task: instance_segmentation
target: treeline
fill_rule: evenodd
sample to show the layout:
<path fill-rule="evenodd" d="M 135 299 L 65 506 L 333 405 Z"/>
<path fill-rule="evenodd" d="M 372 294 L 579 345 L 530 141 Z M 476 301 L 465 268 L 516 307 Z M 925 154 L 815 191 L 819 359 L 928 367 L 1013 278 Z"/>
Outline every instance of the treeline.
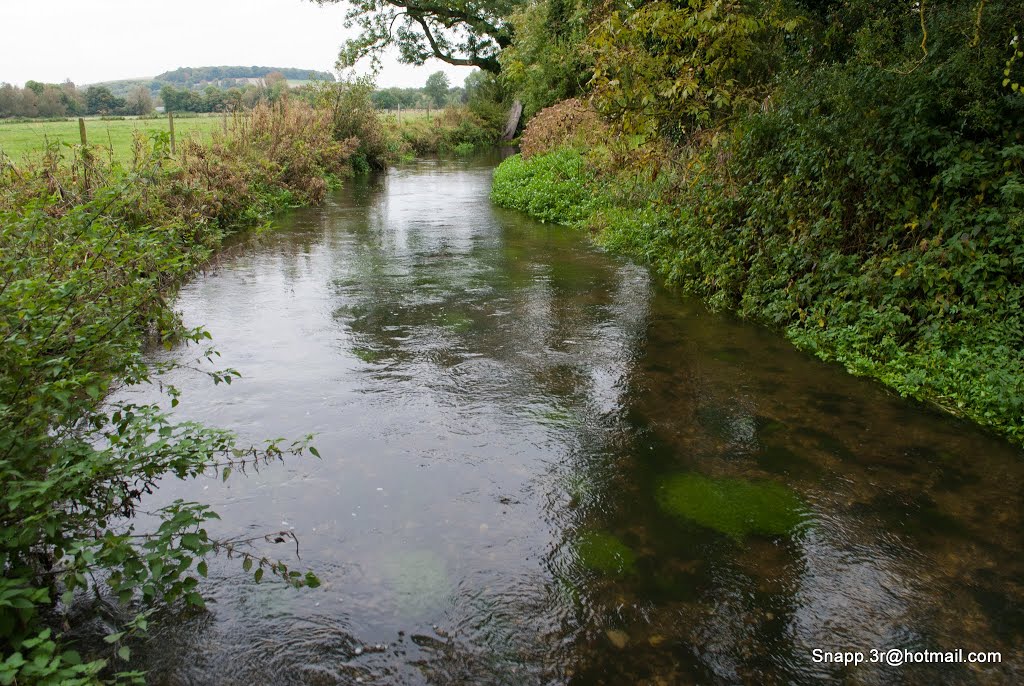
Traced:
<path fill-rule="evenodd" d="M 200 91 L 188 88 L 177 88 L 172 85 L 164 85 L 159 92 L 159 101 L 166 111 L 204 113 L 248 110 L 262 102 L 273 103 L 281 99 L 289 90 L 288 82 L 282 73 L 274 72 L 262 79 L 256 84 L 246 84 L 229 88 L 221 88 L 211 85 Z M 315 88 L 307 87 L 292 90 L 300 97 L 307 96 L 315 92 Z"/>
<path fill-rule="evenodd" d="M 246 82 L 228 87 L 209 85 L 202 89 L 164 84 L 155 95 L 140 81 L 122 97 L 106 85 L 93 85 L 82 90 L 69 80 L 62 84 L 46 84 L 30 80 L 23 89 L 6 83 L 0 85 L 0 118 L 55 118 L 90 115 L 110 116 L 145 115 L 162 106 L 166 111 L 201 113 L 229 112 L 250 110 L 260 103 L 275 103 L 288 91 L 298 98 L 312 101 L 319 91 L 318 83 L 332 83 L 334 77 L 291 88 L 288 83 L 288 74 L 302 71 L 291 69 L 263 74 L 255 84 Z M 476 72 L 467 77 L 464 86 L 452 87 L 443 71 L 429 76 L 422 88 L 387 88 L 374 90 L 371 99 L 376 109 L 387 110 L 466 105 L 480 88 L 481 74 Z M 264 68 L 236 68 L 260 70 Z M 321 73 L 301 72 L 306 75 Z M 207 70 L 220 68 L 202 68 L 208 74 Z"/>
<path fill-rule="evenodd" d="M 332 82 L 336 79 L 331 72 L 294 68 L 265 67 L 257 66 L 211 66 L 209 67 L 185 67 L 162 73 L 154 78 L 154 82 L 163 82 L 191 87 L 197 85 L 226 80 L 249 79 L 262 79 L 273 73 L 281 74 L 286 80 L 312 80 Z"/>
<path fill-rule="evenodd" d="M 158 105 L 169 111 L 203 113 L 248 110 L 263 102 L 277 102 L 290 87 L 283 74 L 271 73 L 256 84 L 249 84 L 225 89 L 210 85 L 201 91 L 164 85 L 155 98 L 146 86 L 138 85 L 125 96 L 118 96 L 105 85 L 93 85 L 81 90 L 69 81 L 62 84 L 46 84 L 30 80 L 23 89 L 6 83 L 0 85 L 0 118 L 60 118 L 70 116 L 130 116 L 151 114 Z"/>
<path fill-rule="evenodd" d="M 70 116 L 97 115 L 117 116 L 150 114 L 157 105 L 166 105 L 166 93 L 171 99 L 170 109 L 177 111 L 199 112 L 250 109 L 260 102 L 276 101 L 289 80 L 303 80 L 332 82 L 336 79 L 330 72 L 304 69 L 249 66 L 219 66 L 215 67 L 181 68 L 161 74 L 151 79 L 111 81 L 80 88 L 69 80 L 57 85 L 29 80 L 23 88 L 7 83 L 0 83 L 0 118 L 58 118 Z"/>
<path fill-rule="evenodd" d="M 261 102 L 277 102 L 287 90 L 294 96 L 310 101 L 321 91 L 318 85 L 310 84 L 289 88 L 284 72 L 275 72 L 267 75 L 257 84 L 249 84 L 228 88 L 221 88 L 211 85 L 201 90 L 164 85 L 159 92 L 159 102 L 167 111 L 203 113 L 247 110 Z M 405 87 L 392 87 L 372 90 L 371 98 L 373 105 L 380 110 L 427 108 L 466 105 L 480 89 L 481 73 L 476 71 L 468 76 L 463 86 L 451 86 L 446 75 L 439 71 L 429 76 L 424 86 L 419 88 Z"/>
<path fill-rule="evenodd" d="M 127 97 L 117 97 L 105 86 L 90 86 L 82 91 L 68 80 L 62 84 L 47 84 L 29 80 L 23 89 L 4 82 L 0 86 L 0 118 L 59 118 L 69 116 L 96 115 L 146 115 L 154 110 L 154 102 L 147 88 L 140 87 L 129 93 Z"/>
<path fill-rule="evenodd" d="M 592 0 L 538 0 L 504 16 L 515 37 L 500 55 L 499 85 L 522 100 L 533 120 L 524 137 L 523 156 L 505 161 L 495 179 L 495 199 L 549 220 L 588 226 L 607 245 L 651 262 L 669 281 L 707 301 L 784 329 L 799 346 L 893 387 L 1024 441 L 1024 95 L 1024 17 L 1018 0 L 891 0 L 623 2 Z"/>

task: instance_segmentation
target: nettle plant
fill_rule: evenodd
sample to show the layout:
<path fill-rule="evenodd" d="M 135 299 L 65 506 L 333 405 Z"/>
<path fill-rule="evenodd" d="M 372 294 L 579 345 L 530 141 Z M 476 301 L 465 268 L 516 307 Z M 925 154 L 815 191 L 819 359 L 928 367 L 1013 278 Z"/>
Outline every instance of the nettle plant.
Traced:
<path fill-rule="evenodd" d="M 160 375 L 185 363 L 147 364 L 141 352 L 144 342 L 199 345 L 198 359 L 215 357 L 204 329 L 184 327 L 163 298 L 207 256 L 210 248 L 194 243 L 183 219 L 152 227 L 125 220 L 137 215 L 155 178 L 140 172 L 126 172 L 119 181 L 94 190 L 85 202 L 64 205 L 48 196 L 17 210 L 0 210 L 0 570 L 0 684 L 50 683 L 79 684 L 114 678 L 141 680 L 140 672 L 115 673 L 131 656 L 126 640 L 146 627 L 147 613 L 160 604 L 204 605 L 198 580 L 207 574 L 207 557 L 219 551 L 241 558 L 243 568 L 259 581 L 266 571 L 295 586 L 318 586 L 318 578 L 257 554 L 253 539 L 217 540 L 209 535 L 205 524 L 218 516 L 203 504 L 179 500 L 149 512 L 143 501 L 165 477 L 190 478 L 215 470 L 226 478 L 233 468 L 257 465 L 292 454 L 317 453 L 306 441 L 288 444 L 276 439 L 260 447 L 242 446 L 231 433 L 190 423 L 177 423 L 157 405 L 108 401 L 111 390 L 125 386 L 160 383 Z M 105 638 L 107 649 L 82 655 L 61 634 L 73 630 L 72 605 L 94 604 L 84 615 L 94 616 L 116 607 L 118 615 L 136 616 Z M 218 383 L 230 383 L 237 373 L 188 364 Z M 268 541 L 296 543 L 291 533 L 269 535 Z M 179 404 L 177 390 L 163 385 L 171 406 Z"/>

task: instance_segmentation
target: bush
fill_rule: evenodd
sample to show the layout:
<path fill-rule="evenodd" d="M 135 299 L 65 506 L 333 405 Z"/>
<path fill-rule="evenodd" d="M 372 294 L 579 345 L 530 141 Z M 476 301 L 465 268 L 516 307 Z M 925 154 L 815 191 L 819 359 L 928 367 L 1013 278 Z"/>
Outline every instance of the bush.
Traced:
<path fill-rule="evenodd" d="M 148 611 L 157 604 L 204 605 L 196 587 L 206 572 L 205 556 L 224 548 L 238 554 L 257 580 L 267 571 L 294 585 L 317 585 L 317 578 L 210 537 L 204 523 L 217 516 L 202 504 L 177 501 L 155 513 L 160 524 L 138 531 L 132 521 L 140 501 L 166 476 L 189 478 L 215 468 L 226 478 L 232 467 L 304 451 L 306 444 L 241 446 L 230 433 L 189 423 L 177 424 L 156 405 L 104 401 L 113 384 L 130 385 L 155 381 L 175 365 L 148 366 L 141 353 L 142 342 L 202 344 L 210 337 L 201 329 L 186 329 L 175 316 L 167 297 L 216 248 L 225 232 L 266 219 L 267 213 L 288 203 L 321 199 L 326 176 L 345 165 L 350 147 L 334 141 L 330 117 L 299 104 L 259 110 L 210 148 L 188 143 L 177 160 L 169 156 L 167 135 L 138 141 L 131 166 L 106 163 L 87 149 L 77 148 L 71 166 L 61 164 L 59 147 L 53 146 L 36 166 L 0 168 L 0 387 L 0 644 L 0 683 L 43 684 L 97 683 L 130 656 L 129 637 L 145 630 Z M 72 624 L 71 604 L 97 597 L 90 618 L 114 601 L 139 612 L 133 621 L 115 622 L 102 650 L 81 655 L 63 642 L 62 634 Z M 214 383 L 229 383 L 236 374 L 227 369 L 209 373 Z M 179 396 L 173 387 L 162 386 L 175 406 Z M 210 360 L 215 353 L 206 348 L 197 355 Z"/>
<path fill-rule="evenodd" d="M 413 118 L 392 127 L 391 134 L 399 141 L 396 147 L 399 153 L 406 150 L 419 154 L 429 154 L 454 151 L 459 145 L 468 144 L 478 148 L 495 144 L 499 137 L 499 131 L 465 107 L 450 107 L 442 111 L 430 121 L 424 118 Z"/>
<path fill-rule="evenodd" d="M 593 109 L 577 99 L 569 99 L 542 110 L 530 121 L 521 138 L 520 146 L 523 157 L 527 159 L 536 154 L 544 153 L 562 146 L 587 148 L 595 146 L 609 138 L 610 129 Z"/>
<path fill-rule="evenodd" d="M 358 145 L 353 153 L 374 168 L 383 168 L 392 154 L 387 134 L 372 100 L 374 85 L 369 78 L 337 82 L 318 82 L 311 87 L 311 100 L 316 109 L 328 112 L 333 126 L 333 135 L 336 141 L 356 141 Z"/>

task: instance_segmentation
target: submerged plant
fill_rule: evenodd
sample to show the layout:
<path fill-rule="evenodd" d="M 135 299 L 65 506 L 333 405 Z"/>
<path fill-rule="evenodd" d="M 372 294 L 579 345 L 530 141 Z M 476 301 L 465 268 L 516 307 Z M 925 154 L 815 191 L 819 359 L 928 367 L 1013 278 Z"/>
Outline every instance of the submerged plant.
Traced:
<path fill-rule="evenodd" d="M 608 576 L 622 576 L 634 572 L 636 558 L 634 552 L 615 536 L 606 532 L 592 531 L 584 534 L 575 544 L 575 552 L 578 558 L 587 568 Z"/>
<path fill-rule="evenodd" d="M 715 479 L 692 473 L 670 476 L 661 482 L 656 495 L 659 506 L 669 514 L 691 521 L 725 534 L 739 541 L 752 534 L 782 535 L 791 533 L 805 521 L 805 506 L 795 493 L 780 484 L 771 482 L 724 478 Z"/>

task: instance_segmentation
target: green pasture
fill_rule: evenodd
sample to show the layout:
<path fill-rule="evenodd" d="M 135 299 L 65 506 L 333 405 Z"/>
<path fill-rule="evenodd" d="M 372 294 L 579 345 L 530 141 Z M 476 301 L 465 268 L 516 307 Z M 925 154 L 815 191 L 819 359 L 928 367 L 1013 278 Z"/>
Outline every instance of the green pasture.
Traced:
<path fill-rule="evenodd" d="M 10 122 L 0 121 L 0 150 L 13 160 L 18 161 L 44 150 L 47 141 L 74 144 L 79 144 L 79 128 L 77 118 L 64 121 Z M 124 159 L 131 154 L 133 135 L 137 130 L 147 133 L 169 131 L 166 117 L 152 119 L 132 119 L 114 120 L 86 119 L 87 139 L 89 144 L 112 150 L 115 158 Z M 176 137 L 179 141 L 191 135 L 196 135 L 204 139 L 209 139 L 213 131 L 222 126 L 222 118 L 218 116 L 175 118 L 174 124 Z"/>

